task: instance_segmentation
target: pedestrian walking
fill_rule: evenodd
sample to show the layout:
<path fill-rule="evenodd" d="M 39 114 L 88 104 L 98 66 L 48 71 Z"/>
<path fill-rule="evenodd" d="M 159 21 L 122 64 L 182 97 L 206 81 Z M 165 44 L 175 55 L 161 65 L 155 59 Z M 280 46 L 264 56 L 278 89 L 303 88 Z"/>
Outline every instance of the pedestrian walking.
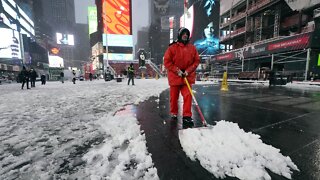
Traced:
<path fill-rule="evenodd" d="M 189 127 L 194 125 L 192 117 L 191 107 L 192 103 L 192 96 L 189 90 L 187 85 L 184 80 L 184 77 L 186 77 L 191 87 L 195 82 L 196 75 L 195 71 L 200 62 L 200 58 L 195 46 L 189 43 L 190 37 L 190 31 L 186 28 L 181 27 L 178 32 L 178 39 L 169 45 L 165 53 L 164 58 L 164 65 L 168 72 L 168 80 L 170 88 L 170 111 L 172 120 L 177 121 L 178 111 L 178 99 L 181 92 L 183 99 L 183 127 L 187 126 Z"/>
<path fill-rule="evenodd" d="M 272 84 L 273 86 L 276 85 L 276 81 L 275 74 L 274 70 L 271 70 L 269 76 L 269 88 Z"/>
<path fill-rule="evenodd" d="M 92 81 L 93 75 L 90 71 L 89 76 L 89 80 Z"/>
<path fill-rule="evenodd" d="M 41 77 L 41 85 L 45 85 L 46 83 L 46 78 L 45 74 L 42 74 Z"/>
<path fill-rule="evenodd" d="M 38 76 L 36 71 L 32 68 L 30 70 L 30 77 L 31 87 L 35 87 L 35 84 L 37 76 Z"/>
<path fill-rule="evenodd" d="M 76 81 L 76 74 L 75 70 L 72 70 L 72 74 L 73 76 L 72 81 L 74 85 Z"/>
<path fill-rule="evenodd" d="M 60 80 L 63 84 L 64 82 L 64 72 L 62 70 L 60 73 Z"/>
<path fill-rule="evenodd" d="M 29 88 L 30 90 L 29 86 L 29 74 L 30 74 L 26 68 L 24 67 L 26 66 L 23 66 L 22 71 L 20 73 L 21 80 L 22 84 L 21 89 L 23 89 L 25 84 L 26 84 L 28 90 Z"/>
<path fill-rule="evenodd" d="M 112 80 L 111 76 L 111 72 L 108 66 L 107 69 L 106 68 L 104 79 L 105 77 L 105 81 L 109 81 Z"/>
<path fill-rule="evenodd" d="M 135 72 L 133 71 L 135 71 L 133 65 L 133 64 L 132 62 L 128 68 L 128 78 L 129 76 L 128 80 L 128 84 L 129 86 L 131 79 L 132 81 L 132 85 L 136 85 L 134 83 L 134 76 Z"/>

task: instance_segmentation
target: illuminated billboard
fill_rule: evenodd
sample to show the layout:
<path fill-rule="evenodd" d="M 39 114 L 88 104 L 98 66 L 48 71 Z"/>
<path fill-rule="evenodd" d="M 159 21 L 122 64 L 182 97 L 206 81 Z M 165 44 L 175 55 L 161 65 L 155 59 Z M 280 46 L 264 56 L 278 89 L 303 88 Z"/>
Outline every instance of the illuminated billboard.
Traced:
<path fill-rule="evenodd" d="M 132 35 L 127 35 L 111 34 L 103 34 L 103 46 L 116 46 L 129 47 L 133 47 L 133 39 Z"/>
<path fill-rule="evenodd" d="M 194 18 L 194 6 L 191 6 L 187 11 L 186 13 L 181 16 L 180 21 L 180 27 L 185 27 L 190 30 L 190 38 L 191 38 L 193 34 Z"/>
<path fill-rule="evenodd" d="M 73 46 L 74 44 L 74 36 L 69 34 L 56 33 L 57 44 L 68 45 Z"/>
<path fill-rule="evenodd" d="M 4 28 L 0 28 L 1 39 L 0 44 L 0 58 L 15 58 L 20 59 L 22 58 L 21 54 L 20 43 L 19 33 L 17 31 L 10 29 Z"/>
<path fill-rule="evenodd" d="M 129 54 L 117 53 L 104 53 L 103 55 L 103 59 L 113 60 L 122 61 L 132 61 L 133 59 L 133 54 Z"/>
<path fill-rule="evenodd" d="M 64 67 L 64 62 L 63 58 L 62 58 L 58 56 L 49 56 L 49 67 Z"/>
<path fill-rule="evenodd" d="M 196 47 L 200 56 L 211 56 L 219 53 L 219 20 L 220 2 L 217 0 L 202 0 L 204 1 L 189 0 L 189 3 L 192 4 L 188 9 L 187 13 L 183 15 L 180 19 L 180 27 L 186 27 L 190 30 L 191 36 L 190 42 L 194 44 Z"/>
<path fill-rule="evenodd" d="M 115 34 L 132 35 L 131 12 L 131 0 L 102 0 L 102 10 L 103 28 L 103 32 L 106 34 Z"/>
<path fill-rule="evenodd" d="M 18 24 L 16 23 L 12 23 L 13 20 L 15 20 L 19 22 L 21 26 L 20 33 L 22 34 L 26 34 L 29 38 L 31 35 L 35 35 L 34 27 L 34 23 L 18 5 L 12 0 L 7 1 L 1 0 L 2 7 L 4 11 L 6 14 L 1 13 L 1 17 L 3 18 L 3 23 L 15 30 L 18 30 Z"/>
<path fill-rule="evenodd" d="M 89 32 L 89 36 L 92 32 L 93 33 L 97 31 L 98 22 L 97 21 L 97 10 L 96 6 L 89 6 L 88 9 L 88 18 Z"/>

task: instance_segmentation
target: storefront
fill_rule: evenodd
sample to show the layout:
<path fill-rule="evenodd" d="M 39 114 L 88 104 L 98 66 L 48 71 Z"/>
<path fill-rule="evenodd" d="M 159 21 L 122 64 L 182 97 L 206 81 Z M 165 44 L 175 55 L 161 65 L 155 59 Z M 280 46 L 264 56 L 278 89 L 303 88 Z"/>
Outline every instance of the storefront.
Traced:
<path fill-rule="evenodd" d="M 318 60 L 320 51 L 315 38 L 317 36 L 313 36 L 313 32 L 310 32 L 302 34 L 280 38 L 276 40 L 272 39 L 258 43 L 260 44 L 251 44 L 242 48 L 222 54 L 217 55 L 212 58 L 210 62 L 214 73 L 217 75 L 221 75 L 225 71 L 236 78 L 240 72 L 259 72 L 260 77 L 260 71 L 268 69 L 275 71 L 280 71 L 293 76 L 297 80 L 305 80 L 317 77 L 320 75 L 320 68 Z"/>
<path fill-rule="evenodd" d="M 16 65 L 10 65 L 4 64 L 0 64 L 0 78 L 3 79 L 11 81 L 16 81 L 20 70 L 20 67 Z"/>

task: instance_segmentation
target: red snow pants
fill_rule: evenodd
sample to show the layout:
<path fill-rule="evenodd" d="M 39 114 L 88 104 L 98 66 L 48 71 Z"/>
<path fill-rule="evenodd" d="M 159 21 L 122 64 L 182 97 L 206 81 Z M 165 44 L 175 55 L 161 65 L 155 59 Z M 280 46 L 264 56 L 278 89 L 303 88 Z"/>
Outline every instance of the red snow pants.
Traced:
<path fill-rule="evenodd" d="M 191 109 L 192 101 L 192 96 L 187 86 L 188 85 L 173 85 L 175 86 L 170 86 L 170 111 L 171 115 L 178 115 L 178 102 L 180 91 L 183 97 L 183 116 L 186 116 L 191 117 L 192 115 Z M 192 85 L 190 83 L 190 85 L 192 89 Z"/>

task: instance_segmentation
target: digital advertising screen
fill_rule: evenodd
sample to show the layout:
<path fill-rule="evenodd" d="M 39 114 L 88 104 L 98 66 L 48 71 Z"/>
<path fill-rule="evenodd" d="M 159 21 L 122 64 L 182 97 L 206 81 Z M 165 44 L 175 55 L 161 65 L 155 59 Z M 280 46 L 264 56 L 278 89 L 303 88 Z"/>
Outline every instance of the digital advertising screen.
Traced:
<path fill-rule="evenodd" d="M 89 36 L 92 33 L 96 32 L 97 30 L 98 23 L 97 18 L 97 10 L 96 6 L 89 6 L 88 9 L 88 20 L 89 32 Z"/>
<path fill-rule="evenodd" d="M 56 33 L 57 43 L 57 44 L 66 45 L 74 46 L 74 36 L 69 34 Z"/>
<path fill-rule="evenodd" d="M 114 46 L 129 47 L 133 47 L 133 39 L 132 35 L 127 35 L 111 34 L 103 34 L 103 46 Z"/>
<path fill-rule="evenodd" d="M 129 54 L 115 53 L 104 53 L 103 55 L 103 59 L 113 60 L 124 61 L 132 61 L 133 59 L 133 54 Z"/>
<path fill-rule="evenodd" d="M 131 0 L 102 0 L 102 10 L 103 28 L 103 32 L 106 34 L 117 34 L 128 35 L 132 35 L 132 29 L 131 8 Z"/>
<path fill-rule="evenodd" d="M 58 56 L 49 56 L 49 67 L 64 67 L 64 62 L 63 58 L 62 58 Z"/>
<path fill-rule="evenodd" d="M 3 23 L 7 25 L 11 28 L 17 30 L 18 30 L 17 24 L 12 22 L 13 19 L 18 20 L 21 26 L 22 27 L 20 33 L 28 35 L 29 38 L 31 34 L 32 35 L 35 35 L 34 27 L 34 23 L 26 14 L 14 1 L 10 0 L 9 1 L 1 0 L 1 2 L 4 12 L 8 13 L 5 16 L 4 14 L 0 16 L 4 19 Z M 26 30 L 26 31 L 24 30 L 25 28 Z"/>
<path fill-rule="evenodd" d="M 192 38 L 194 25 L 194 7 L 192 4 L 192 6 L 188 8 L 187 12 L 180 17 L 180 27 L 184 27 L 188 29 L 189 29 L 190 33 L 190 38 Z"/>
<path fill-rule="evenodd" d="M 19 33 L 17 31 L 10 29 L 4 28 L 0 28 L 1 39 L 0 42 L 0 58 L 13 58 L 20 59 L 22 58 L 21 53 Z"/>
<path fill-rule="evenodd" d="M 199 1 L 193 0 L 189 0 L 189 5 L 188 12 L 181 17 L 180 22 L 181 27 L 184 25 L 189 29 L 192 35 L 190 40 L 196 47 L 200 56 L 211 56 L 219 53 L 219 21 L 220 5 L 220 1 L 216 0 L 205 0 Z"/>

